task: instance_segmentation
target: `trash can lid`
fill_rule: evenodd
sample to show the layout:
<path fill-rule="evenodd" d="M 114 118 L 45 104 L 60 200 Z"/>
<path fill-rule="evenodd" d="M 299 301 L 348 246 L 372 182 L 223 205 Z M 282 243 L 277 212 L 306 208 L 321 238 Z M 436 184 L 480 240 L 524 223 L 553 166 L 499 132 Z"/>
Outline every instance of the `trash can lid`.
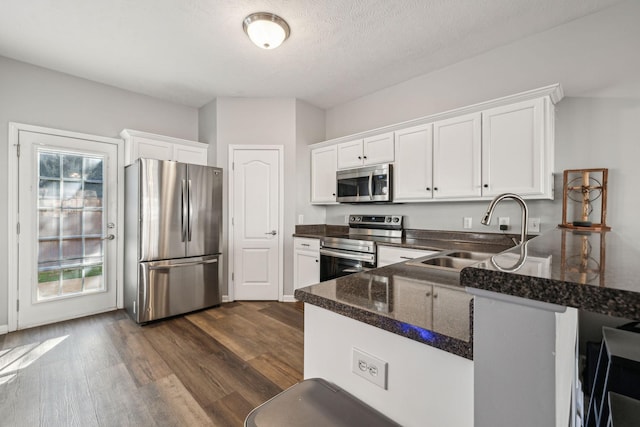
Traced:
<path fill-rule="evenodd" d="M 398 424 L 337 386 L 320 378 L 311 378 L 303 381 L 289 388 L 253 410 L 247 417 L 245 421 L 245 427 L 324 427 L 328 426 L 343 427 L 358 427 L 362 426 L 377 427 L 400 426 Z"/>

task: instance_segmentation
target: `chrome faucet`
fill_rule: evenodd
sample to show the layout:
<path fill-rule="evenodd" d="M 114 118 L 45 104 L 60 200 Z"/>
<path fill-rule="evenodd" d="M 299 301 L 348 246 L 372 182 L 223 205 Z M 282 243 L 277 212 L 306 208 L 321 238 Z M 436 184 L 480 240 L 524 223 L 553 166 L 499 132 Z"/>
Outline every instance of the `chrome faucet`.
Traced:
<path fill-rule="evenodd" d="M 522 212 L 522 224 L 521 229 L 520 244 L 523 246 L 527 239 L 528 215 L 528 208 L 526 204 L 522 198 L 516 194 L 510 193 L 506 193 L 499 195 L 493 199 L 488 207 L 486 212 L 481 222 L 484 225 L 489 226 L 493 212 L 497 204 L 503 200 L 508 198 L 513 199 L 520 205 Z"/>

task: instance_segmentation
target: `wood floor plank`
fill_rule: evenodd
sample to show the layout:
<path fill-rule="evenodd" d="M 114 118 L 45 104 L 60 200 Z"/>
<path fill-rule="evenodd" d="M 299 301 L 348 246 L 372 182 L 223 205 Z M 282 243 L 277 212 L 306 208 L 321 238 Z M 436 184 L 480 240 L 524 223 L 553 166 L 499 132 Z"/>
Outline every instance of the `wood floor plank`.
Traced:
<path fill-rule="evenodd" d="M 209 425 L 225 427 L 242 425 L 247 414 L 255 407 L 263 403 L 294 383 L 302 380 L 303 358 L 302 312 L 293 304 L 262 301 L 226 303 L 219 307 L 180 317 L 158 321 L 142 327 L 132 322 L 122 310 L 14 332 L 0 336 L 0 425 L 22 426 L 41 425 L 88 426 L 99 425 L 174 426 Z"/>
<path fill-rule="evenodd" d="M 134 382 L 123 363 L 91 373 L 87 371 L 87 378 L 91 391 L 91 399 L 99 424 L 109 426 L 155 426 L 156 424 L 147 407 Z"/>
<path fill-rule="evenodd" d="M 138 387 L 161 379 L 171 375 L 171 370 L 149 342 L 144 335 L 144 332 L 141 327 L 135 324 L 129 319 L 125 319 L 114 322 L 106 327 L 110 338 L 132 376 Z"/>
<path fill-rule="evenodd" d="M 302 331 L 303 329 L 304 314 L 296 308 L 295 303 L 273 303 L 263 309 L 259 310 L 261 314 L 265 314 L 279 321 L 288 326 L 293 327 Z"/>
<path fill-rule="evenodd" d="M 79 368 L 79 362 L 74 359 L 47 364 L 41 371 L 41 406 L 42 426 L 76 426 L 81 427 L 98 426 L 98 420 L 92 403 L 90 390 L 84 370 Z M 60 382 L 60 376 L 66 379 Z"/>
<path fill-rule="evenodd" d="M 249 360 L 249 364 L 263 375 L 283 389 L 288 388 L 302 380 L 303 376 L 303 372 L 300 370 L 293 367 L 289 364 L 269 352 L 260 355 L 253 359 Z"/>
<path fill-rule="evenodd" d="M 143 397 L 152 416 L 158 425 L 179 427 L 184 426 L 214 426 L 215 424 L 204 410 L 198 403 L 175 375 L 171 374 L 154 382 L 148 384 L 141 388 L 140 392 Z"/>
<path fill-rule="evenodd" d="M 156 342 L 152 341 L 153 345 L 185 385 L 197 399 L 206 394 L 202 392 L 194 392 L 190 387 L 198 387 L 204 384 L 215 387 L 210 393 L 215 391 L 220 394 L 218 399 L 234 391 L 239 391 L 247 401 L 255 405 L 259 404 L 280 392 L 281 388 L 271 382 L 235 354 L 188 321 L 182 317 L 166 323 L 162 333 L 164 338 L 168 338 L 177 345 L 173 348 L 165 345 L 162 349 L 156 346 Z M 192 364 L 186 365 L 182 362 L 187 358 L 191 360 Z M 199 401 L 202 407 L 207 407 L 209 402 Z M 173 358 L 171 362 L 166 358 Z M 197 373 L 197 378 L 192 377 Z"/>
<path fill-rule="evenodd" d="M 240 427 L 244 425 L 244 421 L 246 417 L 256 405 L 253 405 L 245 400 L 243 396 L 238 392 L 234 392 L 215 402 L 209 407 L 207 409 L 215 426 L 220 427 Z"/>

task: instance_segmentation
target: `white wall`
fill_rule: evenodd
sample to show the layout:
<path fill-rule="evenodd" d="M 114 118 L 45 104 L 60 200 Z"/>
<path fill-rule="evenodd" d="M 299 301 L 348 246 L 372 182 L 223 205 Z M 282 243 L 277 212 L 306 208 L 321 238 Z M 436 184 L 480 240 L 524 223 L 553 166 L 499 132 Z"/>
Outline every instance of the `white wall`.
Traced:
<path fill-rule="evenodd" d="M 285 294 L 287 294 L 287 288 L 291 288 L 293 251 L 290 236 L 294 233 L 295 201 L 295 100 L 291 98 L 217 98 L 217 141 L 216 152 L 217 166 L 224 168 L 224 184 L 223 204 L 225 211 L 223 223 L 223 253 L 227 255 L 223 274 L 228 278 L 229 264 L 231 257 L 228 251 L 228 185 L 229 181 L 228 150 L 230 145 L 280 145 L 284 147 L 284 230 L 278 230 L 284 235 L 284 272 Z M 228 287 L 223 287 L 222 294 L 228 296 Z"/>
<path fill-rule="evenodd" d="M 555 185 L 556 201 L 530 201 L 530 217 L 541 217 L 543 232 L 561 223 L 562 195 L 562 173 L 564 169 L 605 167 L 610 169 L 609 182 L 608 222 L 614 230 L 623 233 L 633 246 L 640 247 L 640 224 L 634 219 L 640 203 L 634 196 L 634 185 L 640 182 L 640 170 L 634 165 L 639 153 L 640 129 L 637 124 L 640 108 L 640 29 L 636 22 L 640 13 L 640 2 L 631 1 L 551 30 L 496 49 L 436 72 L 425 75 L 334 108 L 327 111 L 327 139 L 347 135 L 559 82 L 568 95 L 588 94 L 582 97 L 568 96 L 556 106 Z M 343 205 L 326 207 L 326 223 L 343 224 L 347 213 L 391 213 L 407 215 L 406 228 L 462 230 L 462 217 L 473 217 L 473 230 L 497 232 L 496 227 L 487 228 L 479 225 L 487 202 L 459 202 L 365 206 Z M 495 214 L 511 217 L 512 230 L 518 230 L 520 214 L 516 204 L 502 203 Z M 601 72 L 601 63 L 607 64 L 607 72 Z"/>
<path fill-rule="evenodd" d="M 306 103 L 298 100 L 296 104 L 296 202 L 297 209 L 295 219 L 296 224 L 300 224 L 299 215 L 303 215 L 303 224 L 325 224 L 325 210 L 323 206 L 310 205 L 310 152 L 309 145 L 321 141 L 325 140 L 325 114 L 323 110 Z"/>
<path fill-rule="evenodd" d="M 327 126 L 326 137 L 330 139 L 448 110 L 560 82 L 568 96 L 639 98 L 640 92 L 640 57 L 637 53 L 640 48 L 640 1 L 631 0 L 547 31 L 528 37 L 434 72 L 424 75 L 327 110 Z"/>
<path fill-rule="evenodd" d="M 208 151 L 208 165 L 216 165 L 217 143 L 217 103 L 215 99 L 198 110 L 198 140 L 209 144 Z"/>
<path fill-rule="evenodd" d="M 0 170 L 7 172 L 8 125 L 10 121 L 117 138 L 124 127 L 193 140 L 197 139 L 197 124 L 198 114 L 196 109 L 175 104 L 34 66 L 0 56 L 0 153 Z M 5 244 L 0 246 L 0 326 L 7 323 L 7 249 Z M 0 242 L 7 242 L 7 211 L 0 208 Z M 7 176 L 0 180 L 0 200 L 7 201 Z"/>

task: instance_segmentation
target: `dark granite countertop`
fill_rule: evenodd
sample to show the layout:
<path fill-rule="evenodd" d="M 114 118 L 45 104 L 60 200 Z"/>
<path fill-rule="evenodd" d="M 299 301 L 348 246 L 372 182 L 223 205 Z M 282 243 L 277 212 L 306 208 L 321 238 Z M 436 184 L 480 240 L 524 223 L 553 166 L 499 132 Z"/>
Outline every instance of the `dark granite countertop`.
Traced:
<path fill-rule="evenodd" d="M 519 248 L 513 248 L 494 257 L 495 264 L 488 260 L 462 270 L 460 278 L 464 286 L 550 303 L 577 308 L 597 313 L 640 321 L 640 252 L 623 235 L 612 232 L 587 232 L 556 228 L 528 242 L 527 247 L 527 256 L 521 268 L 516 271 L 501 271 L 517 264 L 520 254 Z"/>
<path fill-rule="evenodd" d="M 444 303 L 439 299 L 437 311 L 434 304 L 429 305 L 422 296 L 437 289 L 463 290 L 465 286 L 533 300 L 567 306 L 602 314 L 640 321 L 640 252 L 622 236 L 613 232 L 581 232 L 558 228 L 530 240 L 526 246 L 526 258 L 521 260 L 520 247 L 509 248 L 504 236 L 478 235 L 489 240 L 471 242 L 458 238 L 460 233 L 451 234 L 451 240 L 445 240 L 448 233 L 410 234 L 397 243 L 384 243 L 389 245 L 425 249 L 464 249 L 498 253 L 493 258 L 463 269 L 460 275 L 402 263 L 344 277 L 296 290 L 295 298 L 380 328 L 461 356 L 472 359 L 473 313 L 472 304 L 464 315 L 460 314 L 460 301 Z M 460 334 L 460 325 L 468 326 L 468 333 Z M 447 329 L 446 324 L 457 325 L 457 330 Z M 506 271 L 518 265 L 522 265 L 515 271 Z M 303 237 L 324 237 L 312 234 Z M 439 316 L 447 320 L 441 323 Z"/>
<path fill-rule="evenodd" d="M 460 286 L 458 273 L 433 270 L 401 263 L 383 267 L 367 272 L 353 274 L 295 290 L 295 295 L 297 299 L 362 322 L 403 336 L 472 360 L 472 296 L 465 292 L 464 287 Z"/>

